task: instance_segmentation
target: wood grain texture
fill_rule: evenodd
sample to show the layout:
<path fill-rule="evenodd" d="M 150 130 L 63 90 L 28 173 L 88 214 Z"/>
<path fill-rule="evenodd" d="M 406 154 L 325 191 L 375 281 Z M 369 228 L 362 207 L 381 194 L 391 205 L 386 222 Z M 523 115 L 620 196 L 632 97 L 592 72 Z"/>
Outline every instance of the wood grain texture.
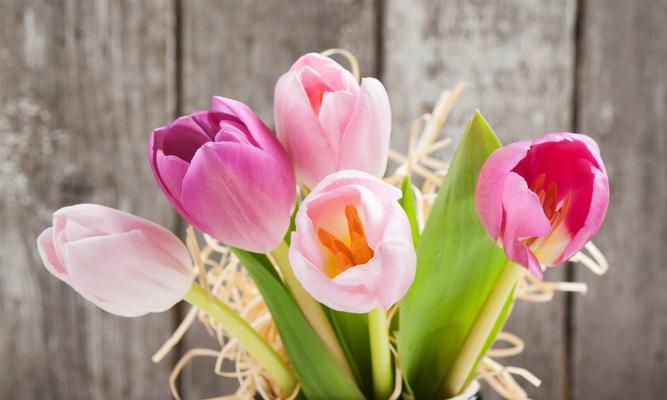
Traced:
<path fill-rule="evenodd" d="M 600 142 L 610 177 L 611 187 L 611 203 L 606 221 L 596 242 L 609 258 L 611 269 L 607 276 L 597 280 L 584 268 L 577 270 L 578 277 L 589 283 L 589 295 L 575 299 L 573 398 L 636 399 L 664 399 L 667 387 L 667 265 L 667 121 L 667 2 L 660 0 L 644 0 L 636 2 L 589 0 L 584 2 L 582 27 L 581 58 L 579 73 L 580 87 L 578 122 L 581 131 L 592 135 Z"/>
<path fill-rule="evenodd" d="M 169 365 L 153 366 L 149 357 L 171 330 L 172 318 L 169 313 L 138 319 L 125 319 L 107 314 L 87 303 L 71 289 L 50 275 L 41 265 L 35 245 L 36 235 L 50 224 L 51 212 L 62 206 L 83 202 L 96 202 L 120 208 L 168 225 L 174 224 L 174 215 L 153 181 L 145 156 L 146 141 L 151 128 L 172 116 L 175 101 L 172 79 L 174 67 L 172 7 L 165 1 L 15 1 L 1 0 L 0 6 L 0 239 L 0 399 L 164 399 L 168 397 L 167 380 Z"/>
<path fill-rule="evenodd" d="M 392 144 L 397 150 L 406 147 L 410 122 L 422 113 L 429 112 L 443 89 L 453 87 L 458 81 L 467 81 L 469 86 L 457 105 L 445 129 L 447 135 L 458 139 L 475 108 L 479 107 L 504 142 L 533 137 L 552 131 L 563 131 L 571 128 L 573 83 L 575 2 L 571 0 L 540 2 L 530 0 L 494 1 L 416 1 L 386 0 L 384 42 L 385 61 L 383 80 L 389 91 L 394 121 Z M 525 338 L 527 346 L 523 355 L 509 360 L 510 364 L 528 368 L 544 380 L 540 389 L 529 388 L 529 394 L 535 398 L 557 399 L 563 396 L 561 382 L 565 377 L 563 368 L 565 303 L 562 294 L 549 304 L 517 303 L 506 329 Z M 552 269 L 546 273 L 546 280 L 564 279 L 564 269 Z M 498 395 L 485 388 L 485 399 L 496 399 Z"/>
<path fill-rule="evenodd" d="M 273 119 L 272 111 L 274 84 L 299 56 L 307 52 L 317 52 L 330 48 L 343 47 L 353 52 L 358 58 L 363 74 L 373 76 L 376 69 L 375 54 L 375 25 L 374 0 L 296 1 L 264 1 L 208 0 L 208 1 L 182 1 L 182 69 L 183 113 L 209 106 L 211 95 L 220 95 L 244 101 L 271 127 Z M 229 392 L 231 388 L 210 372 L 214 363 L 209 360 L 197 360 L 183 375 L 183 392 L 190 400 Z M 202 329 L 186 337 L 184 348 L 205 345 L 214 345 Z"/>

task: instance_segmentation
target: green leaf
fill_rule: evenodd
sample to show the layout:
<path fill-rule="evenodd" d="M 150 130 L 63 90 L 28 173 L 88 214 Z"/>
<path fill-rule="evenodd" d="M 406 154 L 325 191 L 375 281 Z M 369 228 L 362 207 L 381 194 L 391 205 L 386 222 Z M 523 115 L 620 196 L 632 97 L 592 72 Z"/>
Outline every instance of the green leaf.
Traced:
<path fill-rule="evenodd" d="M 353 380 L 345 375 L 338 367 L 323 343 L 316 334 L 306 319 L 293 298 L 276 274 L 273 266 L 266 256 L 249 252 L 235 248 L 231 248 L 252 277 L 267 305 L 279 332 L 284 346 L 306 397 L 310 399 L 330 398 L 334 393 L 337 398 L 352 399 L 364 399 L 364 396 Z"/>
<path fill-rule="evenodd" d="M 368 398 L 372 398 L 372 370 L 368 324 L 368 318 L 367 314 L 361 314 L 347 313 L 326 308 L 330 319 L 345 353 L 351 368 L 359 385 Z"/>
<path fill-rule="evenodd" d="M 469 123 L 422 232 L 417 250 L 417 270 L 415 280 L 401 304 L 399 340 L 399 354 L 405 379 L 417 398 L 446 398 L 441 385 L 499 274 L 506 260 L 502 251 L 490 238 L 482 226 L 475 210 L 474 197 L 477 178 L 482 165 L 491 152 L 500 146 L 499 139 L 478 110 Z"/>
<path fill-rule="evenodd" d="M 291 216 L 290 223 L 287 233 L 285 234 L 284 241 L 288 244 L 286 245 L 290 245 L 291 241 L 292 232 L 294 232 L 296 228 L 296 215 L 300 206 L 301 200 L 299 196 L 297 196 L 295 202 L 295 204 L 293 212 Z"/>
<path fill-rule="evenodd" d="M 410 224 L 413 241 L 415 248 L 418 244 L 420 234 L 415 205 L 414 195 L 411 182 L 409 176 L 405 176 L 402 182 L 401 187 L 403 195 L 399 202 L 408 217 Z"/>

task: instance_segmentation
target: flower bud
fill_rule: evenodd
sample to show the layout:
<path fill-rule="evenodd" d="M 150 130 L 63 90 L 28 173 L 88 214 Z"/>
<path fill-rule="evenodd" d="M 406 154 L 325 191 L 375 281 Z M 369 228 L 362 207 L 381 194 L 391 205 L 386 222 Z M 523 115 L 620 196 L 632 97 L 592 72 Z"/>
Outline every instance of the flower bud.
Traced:
<path fill-rule="evenodd" d="M 210 110 L 197 112 L 181 117 L 171 124 L 152 131 L 148 154 L 155 177 L 166 195 L 177 210 L 189 223 L 225 244 L 251 251 L 264 253 L 274 249 L 283 238 L 289 226 L 296 193 L 296 187 L 293 170 L 285 151 L 269 129 L 247 106 L 237 101 L 215 96 Z"/>
<path fill-rule="evenodd" d="M 416 257 L 408 218 L 397 201 L 401 196 L 401 191 L 366 173 L 348 170 L 335 173 L 322 180 L 304 200 L 296 216 L 296 230 L 292 234 L 289 259 L 297 278 L 305 289 L 317 300 L 331 308 L 342 311 L 357 313 L 366 313 L 377 307 L 386 310 L 403 297 L 414 279 L 416 267 Z"/>
<path fill-rule="evenodd" d="M 41 233 L 37 240 L 38 249 L 45 267 L 55 276 L 69 285 L 86 299 L 106 311 L 120 316 L 133 317 L 148 313 L 165 311 L 181 300 L 189 289 L 193 278 L 190 272 L 191 261 L 187 250 L 180 240 L 165 228 L 133 215 L 110 208 L 94 204 L 81 204 L 59 209 L 53 216 L 53 225 Z"/>
<path fill-rule="evenodd" d="M 274 116 L 278 138 L 285 147 L 294 165 L 298 181 L 311 188 L 327 175 L 345 169 L 364 171 L 377 177 L 382 177 L 387 166 L 391 123 L 391 111 L 387 94 L 382 84 L 374 78 L 363 78 L 360 85 L 351 73 L 330 58 L 314 53 L 303 55 L 276 83 L 274 101 Z"/>

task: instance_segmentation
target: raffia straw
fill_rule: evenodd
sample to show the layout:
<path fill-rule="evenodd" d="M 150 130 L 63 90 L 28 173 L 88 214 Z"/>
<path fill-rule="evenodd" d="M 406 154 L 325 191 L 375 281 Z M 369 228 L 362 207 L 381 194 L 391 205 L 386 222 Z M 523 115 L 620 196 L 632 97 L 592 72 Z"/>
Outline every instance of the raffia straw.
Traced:
<path fill-rule="evenodd" d="M 174 332 L 165 342 L 160 348 L 152 357 L 151 359 L 153 363 L 158 363 L 170 352 L 172 348 L 178 344 L 192 324 L 195 320 L 198 311 L 196 307 L 192 307 L 183 320 Z"/>
<path fill-rule="evenodd" d="M 590 256 L 586 254 L 583 250 L 573 256 L 570 261 L 580 263 L 587 267 L 594 273 L 598 275 L 602 275 L 606 273 L 609 268 L 609 265 L 606 258 L 593 242 L 588 242 L 584 247 L 590 254 Z"/>
<path fill-rule="evenodd" d="M 347 50 L 339 48 L 331 49 L 326 50 L 321 53 L 324 56 L 330 57 L 330 56 L 339 54 L 345 57 L 349 63 L 352 70 L 353 75 L 357 81 L 360 81 L 361 77 L 359 64 L 356 58 L 352 53 Z"/>
<path fill-rule="evenodd" d="M 214 239 L 204 234 L 204 247 L 200 248 L 192 227 L 187 230 L 187 244 L 192 254 L 200 282 L 213 295 L 217 296 L 249 322 L 287 362 L 287 357 L 275 325 L 261 296 L 249 275 L 230 251 Z M 411 126 L 408 155 L 390 149 L 389 157 L 399 165 L 384 179 L 394 185 L 399 186 L 405 176 L 414 174 L 424 179 L 419 188 L 414 186 L 417 209 L 421 223 L 427 218 L 448 167 L 448 163 L 434 158 L 431 154 L 450 145 L 453 141 L 448 137 L 443 137 L 442 131 L 457 100 L 463 92 L 465 85 L 461 83 L 442 93 L 432 112 L 416 120 Z M 181 399 L 176 389 L 176 381 L 182 370 L 195 357 L 215 357 L 215 365 L 212 372 L 222 377 L 235 378 L 238 382 L 238 388 L 233 395 L 215 397 L 215 399 L 251 399 L 257 396 L 267 399 L 276 399 L 280 391 L 258 364 L 251 358 L 234 337 L 230 337 L 223 327 L 217 324 L 205 314 L 193 308 L 172 335 L 153 356 L 154 363 L 160 361 L 182 338 L 196 318 L 218 342 L 219 349 L 192 349 L 186 352 L 176 364 L 170 376 L 170 388 L 175 399 Z M 475 377 L 488 383 L 498 394 L 507 399 L 528 400 L 526 392 L 514 377 L 518 376 L 538 387 L 541 381 L 526 369 L 503 365 L 496 360 L 520 354 L 526 346 L 521 338 L 507 332 L 500 332 L 494 345 L 482 359 Z M 544 282 L 525 273 L 515 291 L 516 298 L 523 301 L 542 302 L 551 300 L 556 292 L 567 291 L 585 293 L 587 285 L 576 282 Z M 583 251 L 575 255 L 571 260 L 582 264 L 595 273 L 602 274 L 608 269 L 608 263 L 600 251 L 592 243 L 588 243 Z M 396 349 L 396 332 L 390 332 L 390 348 L 396 364 L 396 380 L 391 400 L 411 396 L 403 391 L 400 363 Z M 332 49 L 321 53 L 325 55 L 341 54 L 348 59 L 355 77 L 359 78 L 359 65 L 352 54 L 342 49 Z M 396 316 L 397 306 L 390 310 L 388 317 L 389 321 Z M 300 390 L 298 386 L 287 400 L 296 399 Z M 231 364 L 233 368 L 227 370 L 225 364 Z"/>

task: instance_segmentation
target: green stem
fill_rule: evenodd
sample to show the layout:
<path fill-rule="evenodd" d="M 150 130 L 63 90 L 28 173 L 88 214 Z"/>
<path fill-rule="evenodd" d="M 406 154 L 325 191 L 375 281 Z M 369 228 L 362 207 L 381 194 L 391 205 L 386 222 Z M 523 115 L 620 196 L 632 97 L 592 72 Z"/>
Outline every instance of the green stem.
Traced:
<path fill-rule="evenodd" d="M 376 400 L 384 400 L 388 399 L 393 391 L 393 375 L 387 320 L 385 312 L 380 308 L 376 308 L 368 314 L 369 334 L 370 340 L 374 394 Z"/>
<path fill-rule="evenodd" d="M 198 283 L 194 283 L 183 299 L 208 314 L 219 323 L 232 335 L 239 340 L 244 347 L 267 372 L 280 388 L 284 397 L 289 396 L 295 389 L 297 382 L 291 369 L 280 357 L 258 332 L 254 329 L 232 309 L 214 296 L 210 296 Z"/>
<path fill-rule="evenodd" d="M 472 327 L 446 377 L 444 383 L 445 393 L 452 396 L 458 395 L 463 390 L 472 371 L 475 367 L 487 340 L 498 320 L 506 303 L 522 273 L 522 268 L 509 261 L 504 266 L 500 273 Z"/>
<path fill-rule="evenodd" d="M 347 375 L 354 380 L 354 376 L 336 335 L 321 305 L 311 296 L 305 290 L 295 276 L 288 258 L 288 245 L 283 241 L 271 252 L 271 256 L 275 261 L 282 274 L 283 278 L 307 320 L 321 339 L 336 362 Z"/>

